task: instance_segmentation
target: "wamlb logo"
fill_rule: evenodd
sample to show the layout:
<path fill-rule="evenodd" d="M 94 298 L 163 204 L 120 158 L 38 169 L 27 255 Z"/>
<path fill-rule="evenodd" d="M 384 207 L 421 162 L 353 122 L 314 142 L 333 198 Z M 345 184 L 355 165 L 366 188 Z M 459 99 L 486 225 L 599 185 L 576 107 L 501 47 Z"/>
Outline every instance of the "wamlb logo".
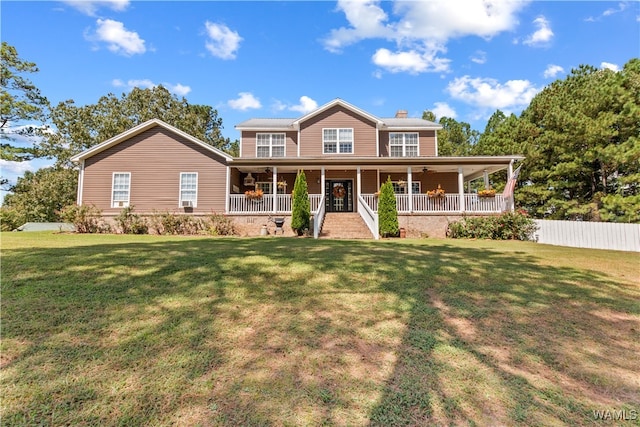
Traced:
<path fill-rule="evenodd" d="M 614 410 L 594 410 L 593 415 L 595 420 L 604 420 L 627 421 L 638 420 L 638 410 L 628 410 L 624 409 L 618 410 L 612 409 Z"/>

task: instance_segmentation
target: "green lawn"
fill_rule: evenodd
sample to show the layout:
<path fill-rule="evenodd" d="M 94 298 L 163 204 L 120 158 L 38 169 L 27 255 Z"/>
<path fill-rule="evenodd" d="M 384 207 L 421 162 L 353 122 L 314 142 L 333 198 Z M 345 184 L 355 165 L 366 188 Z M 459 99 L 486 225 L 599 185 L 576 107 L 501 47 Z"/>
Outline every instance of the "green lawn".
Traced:
<path fill-rule="evenodd" d="M 2 233 L 2 348 L 1 407 L 2 425 L 510 425 L 610 425 L 616 421 L 595 421 L 594 411 L 610 411 L 609 417 L 634 418 L 623 425 L 640 425 L 640 264 L 638 254 L 553 247 L 524 242 L 461 241 L 454 240 L 318 241 L 302 238 L 199 238 L 31 233 Z"/>

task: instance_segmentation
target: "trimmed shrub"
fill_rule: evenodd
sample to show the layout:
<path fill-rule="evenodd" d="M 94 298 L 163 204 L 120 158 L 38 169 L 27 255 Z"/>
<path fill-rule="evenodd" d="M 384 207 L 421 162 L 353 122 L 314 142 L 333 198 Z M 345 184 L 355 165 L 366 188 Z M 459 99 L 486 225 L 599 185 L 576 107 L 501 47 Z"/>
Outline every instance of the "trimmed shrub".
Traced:
<path fill-rule="evenodd" d="M 466 217 L 461 220 L 448 224 L 447 237 L 454 238 L 468 238 L 502 240 L 531 240 L 533 235 L 537 228 L 534 221 L 522 210 L 514 212 L 508 212 L 499 216 L 483 217 Z"/>
<path fill-rule="evenodd" d="M 204 220 L 188 215 L 175 214 L 166 211 L 159 213 L 155 213 L 150 217 L 149 222 L 151 230 L 156 234 L 177 235 L 192 235 L 203 234 L 208 228 Z"/>
<path fill-rule="evenodd" d="M 304 171 L 300 170 L 297 175 L 294 186 L 292 201 L 292 208 L 291 227 L 299 236 L 309 231 L 310 223 L 310 205 L 308 193 L 308 188 L 306 178 Z"/>
<path fill-rule="evenodd" d="M 387 180 L 381 187 L 378 204 L 379 234 L 384 237 L 398 236 L 399 231 L 398 217 L 395 194 L 392 183 L 389 176 Z"/>
<path fill-rule="evenodd" d="M 122 209 L 119 215 L 115 219 L 116 223 L 120 226 L 120 231 L 124 234 L 148 234 L 148 225 L 145 219 L 134 213 L 134 206 L 132 205 Z"/>
<path fill-rule="evenodd" d="M 101 215 L 102 215 L 102 211 L 93 205 L 78 205 L 74 204 L 64 207 L 60 212 L 60 216 L 63 221 L 74 224 L 76 232 L 81 233 L 88 233 L 109 232 L 109 226 L 103 223 Z"/>
<path fill-rule="evenodd" d="M 234 221 L 224 215 L 214 213 L 208 218 L 209 224 L 208 228 L 209 234 L 216 236 L 226 236 L 235 235 L 236 231 Z"/>

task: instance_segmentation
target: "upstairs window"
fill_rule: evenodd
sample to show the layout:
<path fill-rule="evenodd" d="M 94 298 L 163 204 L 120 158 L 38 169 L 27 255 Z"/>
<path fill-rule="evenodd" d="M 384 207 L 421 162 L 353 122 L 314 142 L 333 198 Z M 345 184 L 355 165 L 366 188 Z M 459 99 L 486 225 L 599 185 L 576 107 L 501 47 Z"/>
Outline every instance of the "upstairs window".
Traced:
<path fill-rule="evenodd" d="M 285 157 L 285 134 L 283 133 L 274 134 L 264 133 L 258 133 L 256 136 L 256 157 Z"/>
<path fill-rule="evenodd" d="M 419 155 L 418 144 L 418 133 L 390 133 L 389 135 L 390 157 L 416 157 Z"/>
<path fill-rule="evenodd" d="M 111 206 L 114 208 L 125 207 L 129 206 L 130 198 L 130 182 L 131 172 L 114 172 L 112 179 L 112 202 Z"/>
<path fill-rule="evenodd" d="M 328 129 L 326 127 L 323 131 L 323 154 L 352 154 L 354 145 L 353 136 L 353 128 L 332 128 Z"/>
<path fill-rule="evenodd" d="M 198 176 L 198 172 L 180 172 L 180 194 L 179 207 L 197 207 L 197 198 Z"/>

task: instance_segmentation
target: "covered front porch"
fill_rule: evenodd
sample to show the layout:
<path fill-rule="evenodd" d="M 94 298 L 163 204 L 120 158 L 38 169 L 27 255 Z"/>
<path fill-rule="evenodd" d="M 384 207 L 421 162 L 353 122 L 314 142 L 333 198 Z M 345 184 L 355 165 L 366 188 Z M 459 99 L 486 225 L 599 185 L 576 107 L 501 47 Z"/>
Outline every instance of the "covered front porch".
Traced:
<path fill-rule="evenodd" d="M 404 215 L 496 214 L 513 209 L 512 198 L 506 198 L 501 194 L 484 195 L 470 190 L 469 182 L 482 178 L 485 188 L 489 187 L 489 175 L 506 168 L 511 177 L 516 156 L 480 158 L 401 158 L 397 159 L 381 158 L 328 160 L 316 158 L 300 159 L 234 159 L 229 178 L 230 184 L 226 202 L 227 213 L 234 215 L 290 215 L 292 210 L 292 192 L 297 171 L 304 170 L 307 181 L 315 237 L 319 235 L 326 212 L 357 212 L 370 229 L 373 236 L 377 239 L 378 192 L 382 183 L 389 179 L 393 182 L 398 213 Z"/>

